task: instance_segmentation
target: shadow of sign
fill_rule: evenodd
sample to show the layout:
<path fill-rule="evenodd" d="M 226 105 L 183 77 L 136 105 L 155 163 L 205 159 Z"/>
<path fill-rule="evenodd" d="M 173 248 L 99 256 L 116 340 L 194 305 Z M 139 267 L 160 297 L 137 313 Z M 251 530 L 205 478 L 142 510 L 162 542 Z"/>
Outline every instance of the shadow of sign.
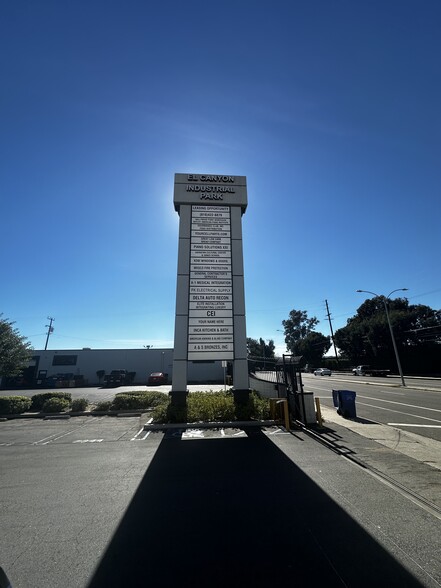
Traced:
<path fill-rule="evenodd" d="M 262 433 L 249 431 L 248 436 L 226 439 L 182 439 L 178 437 L 163 439 L 90 583 L 89 588 L 116 586 L 223 586 L 323 586 L 327 588 L 349 586 L 372 588 L 372 586 L 402 587 L 421 586 L 388 552 Z"/>

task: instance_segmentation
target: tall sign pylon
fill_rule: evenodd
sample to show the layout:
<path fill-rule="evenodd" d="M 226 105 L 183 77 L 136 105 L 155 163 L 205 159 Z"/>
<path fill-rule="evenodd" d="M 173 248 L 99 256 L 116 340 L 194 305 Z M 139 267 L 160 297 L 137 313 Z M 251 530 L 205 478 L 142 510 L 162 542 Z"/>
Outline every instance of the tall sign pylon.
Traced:
<path fill-rule="evenodd" d="M 233 381 L 235 400 L 242 401 L 248 397 L 249 385 L 247 356 L 242 235 L 242 217 L 247 207 L 246 176 L 177 173 L 175 177 L 174 194 L 174 206 L 180 217 L 173 371 L 171 398 L 173 404 L 184 404 L 187 393 L 188 362 L 228 361 L 233 363 Z"/>

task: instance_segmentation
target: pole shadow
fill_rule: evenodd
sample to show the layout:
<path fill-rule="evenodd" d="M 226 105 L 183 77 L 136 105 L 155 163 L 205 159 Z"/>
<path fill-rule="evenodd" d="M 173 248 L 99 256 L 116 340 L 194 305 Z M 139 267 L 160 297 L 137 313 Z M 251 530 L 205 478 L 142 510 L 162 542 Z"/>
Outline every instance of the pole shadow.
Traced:
<path fill-rule="evenodd" d="M 181 439 L 177 436 L 163 439 L 128 508 L 89 584 L 89 588 L 158 586 L 163 587 L 189 586 L 196 587 L 275 586 L 279 585 L 371 588 L 375 586 L 400 587 L 422 587 L 418 581 L 260 431 L 250 431 L 247 437 L 219 439 Z"/>

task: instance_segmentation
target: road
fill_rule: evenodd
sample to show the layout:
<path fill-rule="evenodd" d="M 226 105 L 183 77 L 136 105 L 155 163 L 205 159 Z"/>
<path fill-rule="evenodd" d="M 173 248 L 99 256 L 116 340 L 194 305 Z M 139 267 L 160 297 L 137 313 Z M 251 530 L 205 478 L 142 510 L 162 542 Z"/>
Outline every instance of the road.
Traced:
<path fill-rule="evenodd" d="M 303 374 L 302 378 L 305 391 L 313 392 L 315 397 L 320 399 L 321 403 L 328 407 L 333 407 L 332 396 L 332 389 L 342 389 L 356 391 L 356 405 L 357 417 L 388 425 L 436 440 L 441 442 L 441 380 L 417 379 L 408 379 L 406 387 L 399 386 L 399 380 L 390 378 L 356 378 L 349 376 L 334 374 L 330 376 L 317 377 L 311 374 Z M 425 391 L 421 388 L 431 388 Z"/>

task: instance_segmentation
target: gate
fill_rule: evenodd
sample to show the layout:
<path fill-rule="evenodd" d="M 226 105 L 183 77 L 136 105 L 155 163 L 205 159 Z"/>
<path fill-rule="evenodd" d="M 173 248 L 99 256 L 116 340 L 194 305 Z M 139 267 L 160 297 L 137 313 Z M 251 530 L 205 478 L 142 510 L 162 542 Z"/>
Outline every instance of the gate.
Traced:
<path fill-rule="evenodd" d="M 294 419 L 306 425 L 306 414 L 305 401 L 300 364 L 303 356 L 284 355 L 278 361 L 275 366 L 276 372 L 276 377 L 278 393 L 278 398 L 287 398 L 290 413 Z"/>

